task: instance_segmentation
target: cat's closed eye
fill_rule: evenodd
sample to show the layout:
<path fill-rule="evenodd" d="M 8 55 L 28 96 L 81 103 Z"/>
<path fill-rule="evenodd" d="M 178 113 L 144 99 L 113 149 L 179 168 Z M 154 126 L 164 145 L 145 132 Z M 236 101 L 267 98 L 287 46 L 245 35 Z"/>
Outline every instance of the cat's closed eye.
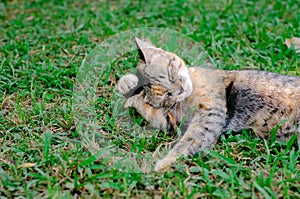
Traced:
<path fill-rule="evenodd" d="M 179 77 L 178 80 L 181 84 L 184 80 L 183 77 Z"/>

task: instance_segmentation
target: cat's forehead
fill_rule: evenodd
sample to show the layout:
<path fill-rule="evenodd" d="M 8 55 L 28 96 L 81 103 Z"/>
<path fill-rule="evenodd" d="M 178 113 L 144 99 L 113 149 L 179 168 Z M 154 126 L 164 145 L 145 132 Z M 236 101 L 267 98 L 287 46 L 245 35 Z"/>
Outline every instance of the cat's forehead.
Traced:
<path fill-rule="evenodd" d="M 168 74 L 170 70 L 172 58 L 165 53 L 161 53 L 163 54 L 153 54 L 151 57 L 151 58 L 147 63 L 143 64 L 142 71 L 143 74 L 150 78 L 154 78 L 160 75 L 164 75 L 164 76 Z"/>
<path fill-rule="evenodd" d="M 161 75 L 165 75 L 169 73 L 169 66 L 167 61 L 167 63 L 161 62 L 155 63 L 157 62 L 152 62 L 154 63 L 150 63 L 145 69 L 144 73 L 149 77 L 153 77 L 153 78 Z"/>
<path fill-rule="evenodd" d="M 148 55 L 147 63 L 148 67 L 150 65 L 156 65 L 167 66 L 169 64 L 170 60 L 173 60 L 175 56 L 175 55 L 165 51 L 161 50 L 162 49 L 156 50 L 158 49 L 154 50 L 149 49 L 146 51 L 150 51 Z"/>

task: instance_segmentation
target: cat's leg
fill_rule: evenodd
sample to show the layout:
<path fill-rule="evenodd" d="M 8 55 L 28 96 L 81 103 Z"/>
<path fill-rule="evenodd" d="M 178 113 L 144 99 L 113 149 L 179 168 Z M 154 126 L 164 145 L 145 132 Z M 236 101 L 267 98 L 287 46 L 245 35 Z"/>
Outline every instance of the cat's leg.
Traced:
<path fill-rule="evenodd" d="M 138 83 L 138 77 L 136 75 L 132 74 L 128 74 L 124 76 L 120 78 L 120 79 L 117 84 L 117 88 L 121 93 L 121 94 L 125 95 L 129 93 L 130 91 L 131 90 L 137 87 Z"/>
<path fill-rule="evenodd" d="M 157 162 L 155 167 L 155 171 L 158 171 L 168 166 L 174 162 L 182 155 L 189 155 L 194 154 L 204 148 L 207 148 L 213 145 L 218 139 L 222 132 L 225 122 L 225 112 L 213 112 L 203 117 L 194 118 L 186 132 L 183 136 L 178 142 L 168 153 L 165 157 Z"/>
<path fill-rule="evenodd" d="M 142 92 L 127 99 L 125 105 L 126 108 L 130 107 L 134 107 L 142 116 L 156 128 L 169 131 L 172 126 L 174 125 L 169 123 L 171 122 L 167 120 L 169 113 L 165 112 L 166 111 L 162 108 L 155 108 L 144 102 L 144 91 L 142 91 Z"/>
<path fill-rule="evenodd" d="M 289 121 L 281 125 L 280 126 L 277 132 L 276 137 L 277 140 L 288 141 L 295 133 L 297 136 L 299 140 L 300 136 L 300 122 L 298 121 Z"/>
<path fill-rule="evenodd" d="M 297 135 L 299 142 L 300 140 L 300 107 L 294 111 L 296 111 L 295 119 L 286 119 L 281 121 L 284 121 L 279 127 L 279 128 L 277 132 L 276 139 L 279 140 L 286 140 L 286 141 L 291 139 L 291 137 L 295 134 Z M 292 115 L 291 113 L 290 115 Z"/>

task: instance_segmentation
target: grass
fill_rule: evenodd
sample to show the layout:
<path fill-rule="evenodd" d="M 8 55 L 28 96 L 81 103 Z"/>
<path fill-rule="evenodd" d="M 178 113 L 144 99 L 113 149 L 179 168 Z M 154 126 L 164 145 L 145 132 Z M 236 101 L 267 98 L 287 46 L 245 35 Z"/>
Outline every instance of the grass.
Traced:
<path fill-rule="evenodd" d="M 149 197 L 166 198 L 300 198 L 300 167 L 299 146 L 295 140 L 285 143 L 262 140 L 245 131 L 238 135 L 230 134 L 222 137 L 213 150 L 207 152 L 206 156 L 179 160 L 170 170 L 163 173 L 126 173 L 110 167 L 103 161 L 91 158 L 92 154 L 81 145 L 80 137 L 74 123 L 74 114 L 72 108 L 72 91 L 76 76 L 85 55 L 92 51 L 100 42 L 119 32 L 139 27 L 159 27 L 173 29 L 185 34 L 204 45 L 211 56 L 220 61 L 222 68 L 231 69 L 251 68 L 299 75 L 299 58 L 293 49 L 287 49 L 283 43 L 286 38 L 300 37 L 300 6 L 297 0 L 223 1 L 151 1 L 147 3 L 143 1 L 52 1 L 33 0 L 29 1 L 0 1 L 0 185 L 0 196 L 4 198 L 71 198 L 75 197 L 86 198 L 102 197 L 107 198 L 145 198 Z M 99 93 L 97 119 L 103 131 L 113 136 L 115 144 L 124 145 L 125 151 L 134 145 L 137 149 L 153 151 L 158 143 L 169 138 L 157 137 L 155 132 L 150 132 L 149 138 L 135 138 L 116 127 L 111 117 L 110 100 L 109 93 L 115 84 L 116 75 L 111 72 L 109 80 Z M 125 74 L 126 67 L 114 72 L 118 75 Z"/>

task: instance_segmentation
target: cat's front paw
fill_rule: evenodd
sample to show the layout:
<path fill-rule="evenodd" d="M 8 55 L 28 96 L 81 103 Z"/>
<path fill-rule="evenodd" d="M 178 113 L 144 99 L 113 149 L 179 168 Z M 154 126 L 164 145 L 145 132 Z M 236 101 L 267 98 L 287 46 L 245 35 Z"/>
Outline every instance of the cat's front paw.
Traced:
<path fill-rule="evenodd" d="M 131 90 L 135 88 L 138 84 L 138 77 L 136 75 L 130 74 L 128 74 L 122 77 L 121 78 L 118 82 L 117 84 L 117 88 L 120 92 L 120 93 L 124 95 L 128 93 Z"/>
<path fill-rule="evenodd" d="M 154 170 L 158 172 L 163 170 L 167 168 L 169 166 L 176 161 L 176 158 L 168 157 L 165 158 L 161 160 L 158 160 L 155 166 Z"/>

